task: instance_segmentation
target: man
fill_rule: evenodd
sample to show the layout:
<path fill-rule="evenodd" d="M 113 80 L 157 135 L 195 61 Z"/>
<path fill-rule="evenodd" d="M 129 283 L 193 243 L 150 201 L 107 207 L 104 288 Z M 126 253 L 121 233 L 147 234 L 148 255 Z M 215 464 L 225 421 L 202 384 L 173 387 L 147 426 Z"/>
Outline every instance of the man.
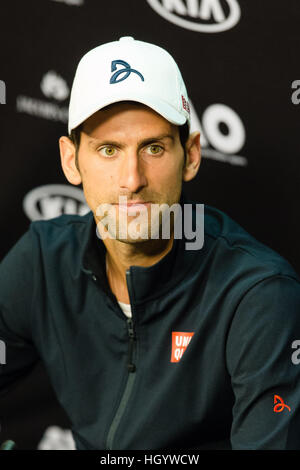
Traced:
<path fill-rule="evenodd" d="M 290 265 L 277 254 L 254 239 L 221 211 L 205 205 L 204 224 L 200 205 L 187 201 L 182 192 L 182 182 L 191 180 L 197 173 L 200 163 L 199 133 L 186 134 L 190 122 L 187 92 L 179 70 L 172 57 L 159 47 L 127 37 L 98 47 L 87 53 L 79 62 L 72 89 L 69 113 L 69 135 L 59 139 L 62 167 L 69 183 L 82 186 L 91 212 L 84 216 L 66 215 L 47 221 L 35 222 L 1 263 L 0 335 L 7 347 L 7 363 L 0 368 L 0 387 L 5 391 L 41 357 L 45 365 L 58 399 L 70 418 L 76 449 L 300 449 L 300 367 L 293 358 L 295 341 L 300 337 L 300 280 Z M 201 235 L 204 226 L 204 243 L 186 241 Z"/>

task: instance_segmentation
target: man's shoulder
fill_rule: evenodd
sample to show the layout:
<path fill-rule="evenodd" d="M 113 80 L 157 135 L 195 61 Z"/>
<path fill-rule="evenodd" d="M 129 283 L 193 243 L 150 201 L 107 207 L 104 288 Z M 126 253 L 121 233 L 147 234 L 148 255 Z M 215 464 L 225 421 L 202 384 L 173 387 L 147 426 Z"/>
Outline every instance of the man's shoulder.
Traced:
<path fill-rule="evenodd" d="M 34 232 L 41 237 L 48 237 L 53 238 L 59 235 L 62 237 L 65 235 L 72 233 L 76 234 L 77 233 L 82 232 L 82 230 L 88 230 L 92 223 L 93 219 L 93 215 L 91 211 L 83 215 L 71 214 L 64 214 L 50 219 L 44 220 L 38 220 L 31 222 L 29 229 Z"/>
<path fill-rule="evenodd" d="M 93 217 L 92 211 L 89 211 L 83 215 L 73 214 L 64 214 L 59 216 L 44 220 L 42 219 L 31 222 L 31 226 L 41 231 L 45 230 L 46 231 L 52 227 L 62 228 L 67 227 L 72 227 L 76 230 L 79 225 L 85 225 L 90 222 Z"/>
<path fill-rule="evenodd" d="M 73 272 L 77 272 L 83 261 L 85 252 L 89 244 L 94 231 L 96 231 L 96 225 L 93 214 L 91 211 L 84 215 L 66 214 L 53 218 L 45 220 L 38 220 L 31 223 L 27 235 L 29 242 L 27 245 L 27 252 L 32 252 L 32 260 L 33 264 L 39 267 L 36 269 L 41 269 L 51 274 L 62 267 L 65 269 L 69 269 Z"/>
<path fill-rule="evenodd" d="M 38 250 L 42 257 L 60 256 L 69 258 L 78 255 L 84 251 L 85 247 L 89 242 L 91 231 L 96 229 L 96 225 L 94 221 L 93 213 L 91 211 L 84 215 L 66 214 L 50 219 L 33 221 L 30 225 L 28 232 L 32 245 L 34 251 Z"/>
<path fill-rule="evenodd" d="M 224 263 L 224 268 L 227 266 L 238 271 L 238 268 L 251 271 L 252 269 L 259 270 L 266 275 L 281 274 L 300 280 L 298 275 L 287 259 L 276 251 L 257 239 L 246 230 L 243 227 L 224 212 L 212 206 L 204 205 L 204 238 L 207 243 L 212 246 L 216 254 Z"/>

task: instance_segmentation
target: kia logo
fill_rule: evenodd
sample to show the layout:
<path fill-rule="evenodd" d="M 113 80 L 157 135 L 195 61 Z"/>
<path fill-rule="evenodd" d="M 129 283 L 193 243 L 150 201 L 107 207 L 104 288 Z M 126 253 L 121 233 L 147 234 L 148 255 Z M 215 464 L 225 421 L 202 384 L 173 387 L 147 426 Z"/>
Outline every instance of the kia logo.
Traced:
<path fill-rule="evenodd" d="M 239 5 L 237 0 L 151 0 L 147 0 L 148 4 L 161 16 L 167 20 L 183 28 L 198 32 L 211 33 L 218 33 L 232 28 L 238 23 L 241 14 Z"/>
<path fill-rule="evenodd" d="M 90 210 L 86 203 L 83 192 L 80 188 L 61 184 L 55 184 L 51 185 L 46 185 L 35 188 L 28 193 L 24 198 L 23 203 L 23 209 L 26 215 L 31 221 L 40 220 L 45 220 L 59 216 L 63 214 L 71 214 L 84 215 Z"/>

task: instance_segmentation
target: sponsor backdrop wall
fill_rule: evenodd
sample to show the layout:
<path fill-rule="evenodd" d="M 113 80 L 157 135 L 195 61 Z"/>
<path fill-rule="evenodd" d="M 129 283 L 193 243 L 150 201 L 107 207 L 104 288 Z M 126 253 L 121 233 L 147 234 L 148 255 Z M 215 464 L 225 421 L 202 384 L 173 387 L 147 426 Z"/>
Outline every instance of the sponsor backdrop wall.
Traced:
<path fill-rule="evenodd" d="M 97 45 L 127 36 L 155 43 L 167 49 L 179 64 L 189 92 L 193 127 L 201 130 L 203 159 L 198 176 L 184 187 L 187 195 L 202 203 L 213 205 L 226 212 L 257 238 L 285 256 L 299 272 L 300 268 L 299 174 L 300 74 L 298 65 L 300 8 L 298 0 L 265 0 L 261 2 L 245 0 L 11 0 L 1 2 L 0 93 L 1 137 L 1 258 L 27 229 L 32 219 L 53 217 L 65 213 L 83 213 L 87 210 L 81 190 L 68 184 L 60 168 L 58 138 L 67 133 L 67 119 L 70 90 L 77 63 L 83 54 Z M 73 447 L 68 430 L 71 424 L 57 402 L 43 366 L 39 365 L 2 400 L 0 406 L 0 442 L 8 438 L 15 440 L 20 449 Z"/>

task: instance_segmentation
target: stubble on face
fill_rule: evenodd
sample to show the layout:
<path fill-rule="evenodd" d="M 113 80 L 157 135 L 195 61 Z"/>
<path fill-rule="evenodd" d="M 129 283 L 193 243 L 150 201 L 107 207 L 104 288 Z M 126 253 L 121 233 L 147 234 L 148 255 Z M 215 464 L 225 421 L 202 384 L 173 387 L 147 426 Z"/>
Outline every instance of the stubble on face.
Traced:
<path fill-rule="evenodd" d="M 105 111 L 99 111 L 85 122 L 83 130 L 81 147 L 78 162 L 81 174 L 83 188 L 87 202 L 93 212 L 101 238 L 111 238 L 126 244 L 149 243 L 149 239 L 156 240 L 162 238 L 164 216 L 170 207 L 179 203 L 182 187 L 182 175 L 184 159 L 184 151 L 180 143 L 178 128 L 144 105 L 124 105 L 118 102 Z M 139 186 L 134 187 L 121 178 L 122 170 L 121 159 L 125 154 L 126 148 L 137 148 L 140 140 L 164 134 L 171 134 L 174 142 L 167 144 L 164 156 L 159 160 L 141 162 L 140 170 L 143 174 L 143 179 Z M 124 153 L 120 152 L 120 156 L 113 162 L 98 156 L 95 146 L 92 150 L 88 143 L 90 139 L 108 142 L 113 141 L 121 142 L 124 147 Z M 118 205 L 121 196 L 129 201 L 139 201 L 150 202 L 150 206 L 136 207 L 136 215 Z M 170 238 L 173 234 L 174 218 L 171 210 L 170 215 Z"/>

